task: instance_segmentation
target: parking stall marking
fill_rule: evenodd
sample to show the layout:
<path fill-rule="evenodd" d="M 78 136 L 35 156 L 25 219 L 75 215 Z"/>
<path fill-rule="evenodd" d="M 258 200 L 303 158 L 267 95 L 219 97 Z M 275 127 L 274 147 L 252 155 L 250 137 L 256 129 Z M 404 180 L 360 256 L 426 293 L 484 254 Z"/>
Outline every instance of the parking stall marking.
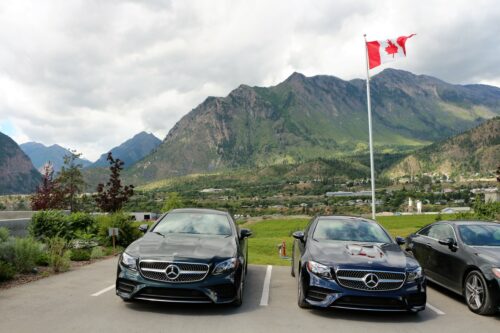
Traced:
<path fill-rule="evenodd" d="M 426 306 L 431 310 L 437 314 L 440 315 L 445 315 L 445 313 L 439 309 L 435 307 L 429 303 L 426 303 Z"/>
<path fill-rule="evenodd" d="M 100 295 L 105 293 L 115 288 L 115 284 L 112 285 L 101 290 L 91 295 L 92 296 L 100 296 Z"/>
<path fill-rule="evenodd" d="M 266 273 L 263 286 L 262 295 L 260 303 L 260 306 L 267 306 L 269 301 L 269 293 L 270 285 L 272 270 L 272 265 L 268 265 L 266 271 Z"/>

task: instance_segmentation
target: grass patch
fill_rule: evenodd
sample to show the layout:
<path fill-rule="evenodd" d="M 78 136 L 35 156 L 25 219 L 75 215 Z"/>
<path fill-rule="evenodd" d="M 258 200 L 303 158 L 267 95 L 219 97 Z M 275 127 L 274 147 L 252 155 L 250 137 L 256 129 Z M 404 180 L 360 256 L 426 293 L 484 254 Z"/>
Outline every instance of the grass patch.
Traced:
<path fill-rule="evenodd" d="M 291 257 L 292 251 L 293 239 L 291 236 L 294 231 L 303 230 L 309 221 L 308 219 L 281 219 L 269 219 L 256 222 L 250 222 L 239 225 L 242 228 L 247 228 L 253 231 L 253 235 L 249 240 L 249 262 L 252 264 L 267 264 L 289 266 L 290 261 L 279 258 L 277 246 L 283 241 L 286 241 L 287 255 Z M 392 237 L 400 236 L 405 237 L 426 225 L 435 222 L 436 215 L 403 215 L 401 216 L 394 216 L 378 217 L 377 221 L 390 233 Z M 446 219 L 451 219 L 455 216 L 446 216 Z"/>

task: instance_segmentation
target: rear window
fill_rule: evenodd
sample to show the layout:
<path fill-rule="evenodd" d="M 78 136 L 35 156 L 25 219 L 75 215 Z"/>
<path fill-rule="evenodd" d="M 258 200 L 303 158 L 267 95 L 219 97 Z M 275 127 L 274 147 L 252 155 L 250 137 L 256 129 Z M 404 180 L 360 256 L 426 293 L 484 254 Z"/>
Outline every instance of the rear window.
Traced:
<path fill-rule="evenodd" d="M 165 234 L 175 233 L 178 234 L 189 234 L 212 235 L 222 235 L 227 236 L 232 234 L 229 218 L 225 215 L 205 213 L 179 212 L 177 213 L 169 213 L 156 225 L 153 231 Z"/>

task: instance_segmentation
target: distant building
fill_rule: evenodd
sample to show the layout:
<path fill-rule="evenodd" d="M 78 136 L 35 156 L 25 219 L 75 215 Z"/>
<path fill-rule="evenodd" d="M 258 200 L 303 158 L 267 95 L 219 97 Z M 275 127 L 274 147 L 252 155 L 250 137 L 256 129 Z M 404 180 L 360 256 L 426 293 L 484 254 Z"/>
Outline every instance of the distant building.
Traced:
<path fill-rule="evenodd" d="M 470 212 L 472 208 L 468 207 L 448 207 L 441 210 L 442 215 L 443 214 L 448 214 L 463 213 Z"/>
<path fill-rule="evenodd" d="M 159 215 L 159 214 L 151 212 L 133 212 L 128 214 L 133 217 L 131 218 L 136 221 L 145 221 L 154 220 L 158 219 Z"/>
<path fill-rule="evenodd" d="M 356 192 L 342 191 L 339 191 L 335 192 L 326 192 L 325 196 L 326 195 L 328 197 L 352 197 L 367 196 L 371 196 L 371 191 L 360 191 Z"/>
<path fill-rule="evenodd" d="M 485 202 L 500 202 L 500 194 L 496 188 L 492 189 L 488 189 L 484 191 L 485 198 Z"/>

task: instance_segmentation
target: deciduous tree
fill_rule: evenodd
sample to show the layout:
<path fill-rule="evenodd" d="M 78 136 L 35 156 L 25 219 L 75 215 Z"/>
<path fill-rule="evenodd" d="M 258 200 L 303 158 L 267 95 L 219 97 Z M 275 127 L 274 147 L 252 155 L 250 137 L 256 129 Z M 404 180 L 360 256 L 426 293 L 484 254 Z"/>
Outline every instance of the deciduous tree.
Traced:
<path fill-rule="evenodd" d="M 64 195 L 57 181 L 53 177 L 54 171 L 51 162 L 49 162 L 43 166 L 43 179 L 41 185 L 37 189 L 36 193 L 31 197 L 31 206 L 32 210 L 39 210 L 58 209 L 63 208 L 64 204 Z"/>

